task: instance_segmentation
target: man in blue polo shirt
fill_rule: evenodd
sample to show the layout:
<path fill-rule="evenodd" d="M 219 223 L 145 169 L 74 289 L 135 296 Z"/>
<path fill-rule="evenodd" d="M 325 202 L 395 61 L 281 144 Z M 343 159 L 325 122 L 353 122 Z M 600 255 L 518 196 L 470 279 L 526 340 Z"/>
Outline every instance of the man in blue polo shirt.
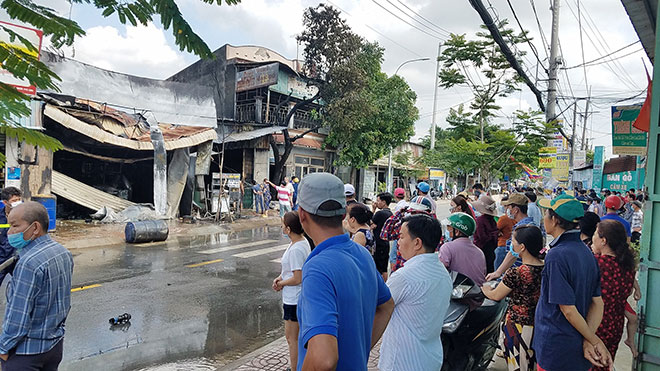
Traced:
<path fill-rule="evenodd" d="M 603 317 L 604 304 L 601 297 L 600 274 L 597 262 L 592 252 L 580 239 L 580 232 L 577 228 L 578 220 L 584 216 L 584 209 L 578 200 L 566 194 L 561 194 L 552 200 L 542 199 L 538 201 L 538 205 L 546 210 L 544 220 L 546 232 L 554 237 L 544 262 L 545 266 L 542 273 L 541 291 L 535 314 L 533 348 L 536 355 L 539 370 L 554 371 L 566 370 L 585 371 L 595 367 L 609 367 L 612 361 L 609 353 L 602 340 L 595 334 Z"/>
<path fill-rule="evenodd" d="M 616 195 L 610 195 L 605 200 L 605 206 L 608 212 L 600 220 L 615 220 L 620 222 L 624 227 L 626 231 L 629 240 L 631 236 L 631 230 L 630 223 L 618 214 L 618 211 L 624 206 L 624 202 L 622 198 Z"/>
<path fill-rule="evenodd" d="M 343 232 L 342 223 L 345 213 L 346 200 L 344 193 L 344 185 L 340 179 L 330 173 L 314 173 L 306 175 L 300 183 L 298 191 L 299 217 L 304 230 L 312 239 L 316 246 L 303 265 L 302 289 L 298 304 L 299 342 L 298 370 L 366 370 L 370 350 L 381 337 L 388 323 L 394 307 L 390 292 L 378 271 L 368 250 L 354 242 Z"/>

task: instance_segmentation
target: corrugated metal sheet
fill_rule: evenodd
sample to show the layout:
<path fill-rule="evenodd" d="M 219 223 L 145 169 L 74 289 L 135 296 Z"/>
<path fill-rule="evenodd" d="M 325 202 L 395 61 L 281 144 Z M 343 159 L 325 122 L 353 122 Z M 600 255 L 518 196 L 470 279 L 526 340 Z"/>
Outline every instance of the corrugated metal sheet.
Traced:
<path fill-rule="evenodd" d="M 52 171 L 52 192 L 59 196 L 95 211 L 104 206 L 111 208 L 114 212 L 119 212 L 130 206 L 135 205 L 134 203 L 109 194 L 76 180 L 56 171 Z"/>
<path fill-rule="evenodd" d="M 137 140 L 123 138 L 106 131 L 92 124 L 87 123 L 71 115 L 52 105 L 49 104 L 45 106 L 44 115 L 51 118 L 65 127 L 74 130 L 99 142 L 132 149 L 137 150 L 148 150 L 153 151 L 154 147 L 149 138 L 145 136 Z M 215 140 L 217 137 L 215 130 L 210 128 L 186 127 L 178 127 L 162 125 L 161 126 L 165 140 L 165 149 L 170 150 L 194 146 L 209 141 Z M 195 133 L 185 137 L 181 136 L 191 133 Z M 169 138 L 178 138 L 180 139 L 166 140 Z"/>
<path fill-rule="evenodd" d="M 645 50 L 647 55 L 652 62 L 654 61 L 655 51 L 655 38 L 656 18 L 658 2 L 657 0 L 621 0 L 622 3 Z"/>
<path fill-rule="evenodd" d="M 297 140 L 293 143 L 295 147 L 304 147 L 308 148 L 319 149 L 319 150 L 323 148 L 323 139 L 317 139 L 304 137 Z M 284 144 L 284 138 L 283 134 L 275 134 L 274 137 L 278 144 Z M 293 132 L 290 136 L 296 136 Z"/>
<path fill-rule="evenodd" d="M 178 82 L 157 80 L 124 74 L 106 70 L 70 59 L 61 57 L 43 50 L 39 59 L 62 79 L 57 84 L 62 93 L 73 96 L 92 100 L 96 102 L 103 102 L 128 112 L 150 112 L 155 116 L 158 122 L 178 125 L 217 128 L 217 119 L 213 87 L 201 84 L 190 84 Z M 46 93 L 52 91 L 40 91 Z"/>
<path fill-rule="evenodd" d="M 267 127 L 254 130 L 235 133 L 229 134 L 225 139 L 225 143 L 244 141 L 250 140 L 258 138 L 281 131 L 286 128 L 284 127 L 272 126 L 274 127 Z M 221 138 L 217 138 L 216 142 L 221 143 Z"/>

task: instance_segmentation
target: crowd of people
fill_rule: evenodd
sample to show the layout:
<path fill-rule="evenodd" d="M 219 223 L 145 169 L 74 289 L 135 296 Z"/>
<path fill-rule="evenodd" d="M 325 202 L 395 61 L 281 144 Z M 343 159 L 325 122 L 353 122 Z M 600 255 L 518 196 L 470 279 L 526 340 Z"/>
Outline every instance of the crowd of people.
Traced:
<path fill-rule="evenodd" d="M 454 285 L 449 272 L 461 273 L 482 288 L 483 297 L 497 301 L 507 300 L 506 314 L 501 325 L 500 352 L 510 370 L 610 370 L 627 321 L 625 343 L 635 352 L 636 314 L 628 300 L 640 300 L 640 293 L 636 278 L 636 258 L 630 242 L 639 241 L 642 231 L 642 203 L 633 189 L 624 197 L 614 194 L 604 196 L 602 215 L 597 213 L 601 198 L 586 191 L 567 192 L 559 189 L 552 198 L 531 188 L 520 189 L 496 201 L 479 184 L 451 199 L 448 218 L 437 220 L 436 203 L 429 195 L 429 185 L 423 181 L 418 184 L 416 194 L 408 202 L 405 189 L 397 188 L 393 193 L 380 193 L 370 207 L 355 200 L 355 187 L 328 173 L 307 174 L 298 187 L 298 211 L 283 213 L 282 229 L 292 240 L 282 259 L 282 274 L 273 281 L 273 289 L 283 292 L 285 330 L 290 349 L 292 369 L 366 369 L 370 350 L 382 338 L 378 368 L 382 370 L 439 370 L 443 365 L 442 328 Z M 484 298 L 467 301 L 471 310 L 481 306 Z M 308 236 L 316 247 L 310 248 L 303 235 Z"/>

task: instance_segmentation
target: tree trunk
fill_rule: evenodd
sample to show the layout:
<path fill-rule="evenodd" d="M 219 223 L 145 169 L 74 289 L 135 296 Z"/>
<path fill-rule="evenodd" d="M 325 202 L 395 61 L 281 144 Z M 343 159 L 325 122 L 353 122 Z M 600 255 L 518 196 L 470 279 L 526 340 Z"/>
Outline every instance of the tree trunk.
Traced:
<path fill-rule="evenodd" d="M 275 168 L 270 181 L 280 185 L 285 175 L 283 171 L 283 168 L 291 153 L 293 148 L 293 143 L 308 133 L 317 130 L 319 126 L 311 128 L 292 138 L 289 134 L 288 128 L 288 124 L 297 110 L 311 103 L 319 97 L 319 92 L 316 95 L 308 99 L 296 103 L 287 114 L 283 122 L 278 125 L 283 127 L 282 133 L 284 138 L 284 151 L 280 156 L 280 151 L 272 134 L 269 138 L 269 142 L 273 151 L 275 160 Z"/>

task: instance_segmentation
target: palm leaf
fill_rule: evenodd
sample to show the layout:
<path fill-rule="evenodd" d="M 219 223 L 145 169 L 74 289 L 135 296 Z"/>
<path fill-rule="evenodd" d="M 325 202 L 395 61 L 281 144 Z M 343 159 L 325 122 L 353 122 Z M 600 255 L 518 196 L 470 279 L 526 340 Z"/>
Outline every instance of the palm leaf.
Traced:
<path fill-rule="evenodd" d="M 35 4 L 32 0 L 3 0 L 0 4 L 1 8 L 5 9 L 10 17 L 30 24 L 43 31 L 45 36 L 51 36 L 51 41 L 55 47 L 59 47 L 65 44 L 70 46 L 73 42 L 75 37 L 84 35 L 85 33 L 76 22 L 62 17 L 58 16 L 53 9 Z"/>

